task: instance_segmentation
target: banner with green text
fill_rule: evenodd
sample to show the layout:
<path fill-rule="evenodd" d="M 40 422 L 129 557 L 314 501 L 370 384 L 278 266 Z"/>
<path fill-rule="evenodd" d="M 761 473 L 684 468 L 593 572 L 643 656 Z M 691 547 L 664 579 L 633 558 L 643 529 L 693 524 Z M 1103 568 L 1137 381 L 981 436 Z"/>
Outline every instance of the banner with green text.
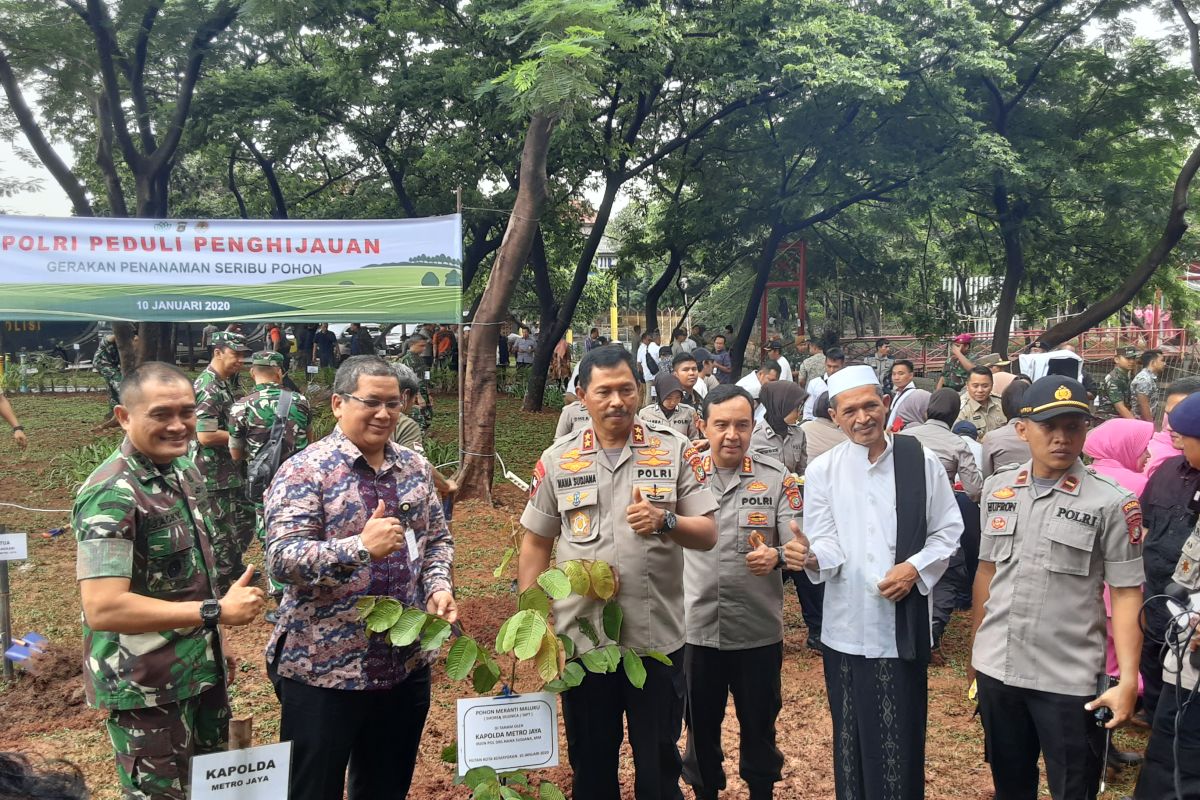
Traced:
<path fill-rule="evenodd" d="M 0 215 L 0 318 L 26 320 L 102 319 L 136 321 L 258 320 L 323 322 L 384 321 L 458 323 L 461 305 L 461 221 L 459 215 L 403 220 L 174 220 L 98 218 L 55 218 Z"/>

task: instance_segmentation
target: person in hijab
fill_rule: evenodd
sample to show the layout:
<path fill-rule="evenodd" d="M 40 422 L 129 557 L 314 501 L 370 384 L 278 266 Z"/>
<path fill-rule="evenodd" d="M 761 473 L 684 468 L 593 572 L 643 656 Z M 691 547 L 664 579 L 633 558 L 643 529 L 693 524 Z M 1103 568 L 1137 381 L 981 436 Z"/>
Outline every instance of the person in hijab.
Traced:
<path fill-rule="evenodd" d="M 1091 466 L 1099 474 L 1110 478 L 1136 495 L 1141 495 L 1149 478 L 1143 470 L 1149 457 L 1148 446 L 1154 433 L 1154 424 L 1143 420 L 1123 418 L 1114 418 L 1099 425 L 1088 433 L 1084 447 L 1084 454 L 1092 459 Z"/>
<path fill-rule="evenodd" d="M 824 392 L 816 399 L 813 409 L 814 419 L 802 423 L 801 430 L 805 434 L 807 463 L 809 463 L 827 451 L 847 440 L 847 436 L 837 424 L 831 418 L 828 392 Z"/>
<path fill-rule="evenodd" d="M 763 386 L 760 396 L 761 407 L 764 411 L 764 418 L 755 425 L 749 449 L 773 458 L 783 463 L 792 474 L 803 475 L 807 461 L 805 434 L 797 424 L 807 396 L 806 390 L 798 384 L 788 381 L 776 381 Z"/>
<path fill-rule="evenodd" d="M 927 420 L 928 409 L 931 393 L 923 389 L 913 389 L 908 392 L 908 396 L 895 415 L 890 429 L 893 433 L 898 432 L 909 426 L 923 423 Z"/>
<path fill-rule="evenodd" d="M 653 380 L 656 401 L 644 407 L 638 414 L 642 419 L 673 428 L 694 443 L 702 439 L 697 423 L 697 411 L 694 407 L 682 402 L 684 390 L 679 378 L 673 373 L 667 370 L 660 370 Z"/>

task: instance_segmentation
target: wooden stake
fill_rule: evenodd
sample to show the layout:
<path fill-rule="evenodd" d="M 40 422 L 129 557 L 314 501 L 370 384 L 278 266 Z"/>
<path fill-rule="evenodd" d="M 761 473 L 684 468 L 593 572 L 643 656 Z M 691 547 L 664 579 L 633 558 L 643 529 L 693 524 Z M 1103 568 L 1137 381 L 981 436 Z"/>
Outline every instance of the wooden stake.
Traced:
<path fill-rule="evenodd" d="M 244 718 L 231 719 L 229 725 L 229 750 L 244 749 L 252 746 L 253 732 L 253 716 Z"/>

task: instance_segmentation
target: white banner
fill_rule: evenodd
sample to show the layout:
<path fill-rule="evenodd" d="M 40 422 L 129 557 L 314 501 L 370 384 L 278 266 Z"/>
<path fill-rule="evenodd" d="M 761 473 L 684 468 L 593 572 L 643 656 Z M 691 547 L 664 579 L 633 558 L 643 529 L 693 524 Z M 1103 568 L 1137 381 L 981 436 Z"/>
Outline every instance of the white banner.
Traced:
<path fill-rule="evenodd" d="M 249 320 L 458 322 L 461 293 L 461 221 L 459 215 L 409 220 L 176 220 L 0 216 L 0 315 L 13 319 L 34 320 L 96 318 L 153 321 Z"/>

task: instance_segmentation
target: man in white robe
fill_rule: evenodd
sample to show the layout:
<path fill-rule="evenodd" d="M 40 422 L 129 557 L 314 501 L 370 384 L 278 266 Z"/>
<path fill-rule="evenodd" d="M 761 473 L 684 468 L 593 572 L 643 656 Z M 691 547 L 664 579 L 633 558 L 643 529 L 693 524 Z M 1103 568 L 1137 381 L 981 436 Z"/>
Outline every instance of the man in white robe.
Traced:
<path fill-rule="evenodd" d="M 834 761 L 837 800 L 919 800 L 924 797 L 924 751 L 927 711 L 927 671 L 931 646 L 930 594 L 946 568 L 963 531 L 962 518 L 940 461 L 911 437 L 886 433 L 888 404 L 872 368 L 852 365 L 831 376 L 828 381 L 833 418 L 849 438 L 809 465 L 805 478 L 804 533 L 784 547 L 788 570 L 805 569 L 814 582 L 826 583 L 822 639 L 826 685 L 834 726 Z"/>

